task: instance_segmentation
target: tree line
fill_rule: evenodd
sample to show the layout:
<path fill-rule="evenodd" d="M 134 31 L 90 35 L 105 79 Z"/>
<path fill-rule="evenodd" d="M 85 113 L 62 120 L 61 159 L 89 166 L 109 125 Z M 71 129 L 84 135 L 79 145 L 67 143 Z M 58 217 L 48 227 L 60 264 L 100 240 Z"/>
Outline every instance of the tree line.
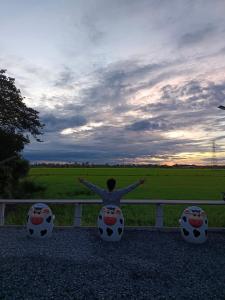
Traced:
<path fill-rule="evenodd" d="M 31 137 L 40 142 L 39 136 L 42 134 L 42 130 L 44 126 L 39 119 L 39 112 L 27 106 L 24 102 L 25 97 L 22 97 L 21 92 L 15 85 L 15 79 L 7 76 L 6 74 L 6 70 L 0 68 L 0 198 L 11 198 L 17 195 L 19 190 L 21 187 L 21 179 L 27 175 L 29 170 L 29 162 L 23 158 L 21 153 L 25 146 L 30 143 Z"/>

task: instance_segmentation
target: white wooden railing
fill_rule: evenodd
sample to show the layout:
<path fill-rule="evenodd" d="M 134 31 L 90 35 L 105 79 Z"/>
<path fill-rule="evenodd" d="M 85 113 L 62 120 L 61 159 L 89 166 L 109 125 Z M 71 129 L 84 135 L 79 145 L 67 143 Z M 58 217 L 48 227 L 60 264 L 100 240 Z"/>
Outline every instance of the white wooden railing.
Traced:
<path fill-rule="evenodd" d="M 4 226 L 5 214 L 5 206 L 12 204 L 32 204 L 40 202 L 48 204 L 61 204 L 66 205 L 71 204 L 75 205 L 74 221 L 73 225 L 76 227 L 81 227 L 82 211 L 82 205 L 101 205 L 103 201 L 94 199 L 85 200 L 81 199 L 72 200 L 68 199 L 25 199 L 21 200 L 13 199 L 0 199 L 0 226 Z M 151 200 L 135 199 L 133 200 L 121 200 L 121 205 L 156 205 L 155 229 L 162 229 L 164 221 L 163 218 L 163 206 L 166 205 L 184 205 L 184 204 L 189 206 L 194 205 L 198 206 L 205 205 L 225 205 L 225 201 L 199 200 Z"/>

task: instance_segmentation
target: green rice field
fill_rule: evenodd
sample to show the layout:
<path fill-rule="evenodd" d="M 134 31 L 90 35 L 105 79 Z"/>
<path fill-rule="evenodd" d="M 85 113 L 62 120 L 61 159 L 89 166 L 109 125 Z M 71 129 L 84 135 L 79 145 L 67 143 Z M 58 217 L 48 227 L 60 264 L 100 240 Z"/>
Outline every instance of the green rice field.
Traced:
<path fill-rule="evenodd" d="M 221 200 L 221 192 L 225 191 L 225 170 L 199 169 L 173 169 L 151 168 L 41 168 L 32 168 L 27 179 L 34 181 L 46 187 L 45 191 L 34 194 L 31 198 L 43 199 L 97 199 L 98 197 L 78 182 L 78 177 L 84 178 L 104 188 L 107 178 L 114 177 L 117 181 L 117 188 L 121 188 L 131 184 L 141 178 L 145 178 L 145 183 L 124 197 L 124 199 L 176 199 L 189 200 L 193 199 L 206 200 Z M 125 217 L 126 225 L 139 226 L 155 225 L 155 205 L 136 206 L 132 205 L 121 206 Z M 56 217 L 55 222 L 56 225 L 70 225 L 73 223 L 74 209 L 74 205 L 52 205 L 51 207 Z M 209 218 L 209 226 L 218 226 L 225 227 L 225 207 L 221 206 L 203 206 Z M 168 206 L 164 206 L 164 217 L 165 225 L 170 226 L 178 226 L 178 220 L 185 206 L 184 205 Z M 24 224 L 26 219 L 26 212 L 30 206 L 22 205 L 15 211 L 9 211 L 6 220 L 6 224 Z M 95 225 L 100 206 L 83 206 L 82 225 Z"/>

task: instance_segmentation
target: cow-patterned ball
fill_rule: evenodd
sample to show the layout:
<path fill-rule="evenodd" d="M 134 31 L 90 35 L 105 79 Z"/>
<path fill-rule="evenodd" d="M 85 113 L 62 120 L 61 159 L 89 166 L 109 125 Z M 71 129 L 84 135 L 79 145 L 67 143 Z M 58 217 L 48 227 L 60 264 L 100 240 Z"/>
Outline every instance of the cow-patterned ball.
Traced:
<path fill-rule="evenodd" d="M 30 209 L 28 213 L 27 220 L 27 235 L 30 237 L 45 238 L 51 236 L 54 224 L 53 225 L 54 216 L 51 210 L 46 204 L 42 203 L 35 203 Z"/>
<path fill-rule="evenodd" d="M 208 221 L 207 216 L 204 210 L 203 211 L 200 207 L 194 206 L 192 206 L 185 209 L 182 214 L 181 217 L 180 221 L 181 233 L 182 236 L 187 242 L 200 244 L 205 242 L 207 240 L 208 234 Z"/>
<path fill-rule="evenodd" d="M 121 239 L 124 229 L 124 218 L 122 212 L 120 208 L 114 205 L 105 205 L 100 211 L 98 217 L 97 225 L 100 236 L 103 240 L 108 241 L 118 241 Z"/>

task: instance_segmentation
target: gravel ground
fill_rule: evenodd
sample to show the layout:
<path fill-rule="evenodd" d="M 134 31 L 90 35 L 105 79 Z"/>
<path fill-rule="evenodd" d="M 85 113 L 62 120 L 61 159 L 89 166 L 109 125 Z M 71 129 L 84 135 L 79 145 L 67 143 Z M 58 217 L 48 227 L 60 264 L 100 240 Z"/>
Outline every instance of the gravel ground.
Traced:
<path fill-rule="evenodd" d="M 174 299 L 225 299 L 225 233 L 209 233 L 209 240 L 204 245 L 194 245 L 184 242 L 179 233 L 173 232 L 168 233 L 145 230 L 125 230 L 122 240 L 118 242 L 104 242 L 100 240 L 95 229 L 55 229 L 51 238 L 44 240 L 35 240 L 27 238 L 24 229 L 8 228 L 0 228 L 0 299 L 57 299 Z"/>

